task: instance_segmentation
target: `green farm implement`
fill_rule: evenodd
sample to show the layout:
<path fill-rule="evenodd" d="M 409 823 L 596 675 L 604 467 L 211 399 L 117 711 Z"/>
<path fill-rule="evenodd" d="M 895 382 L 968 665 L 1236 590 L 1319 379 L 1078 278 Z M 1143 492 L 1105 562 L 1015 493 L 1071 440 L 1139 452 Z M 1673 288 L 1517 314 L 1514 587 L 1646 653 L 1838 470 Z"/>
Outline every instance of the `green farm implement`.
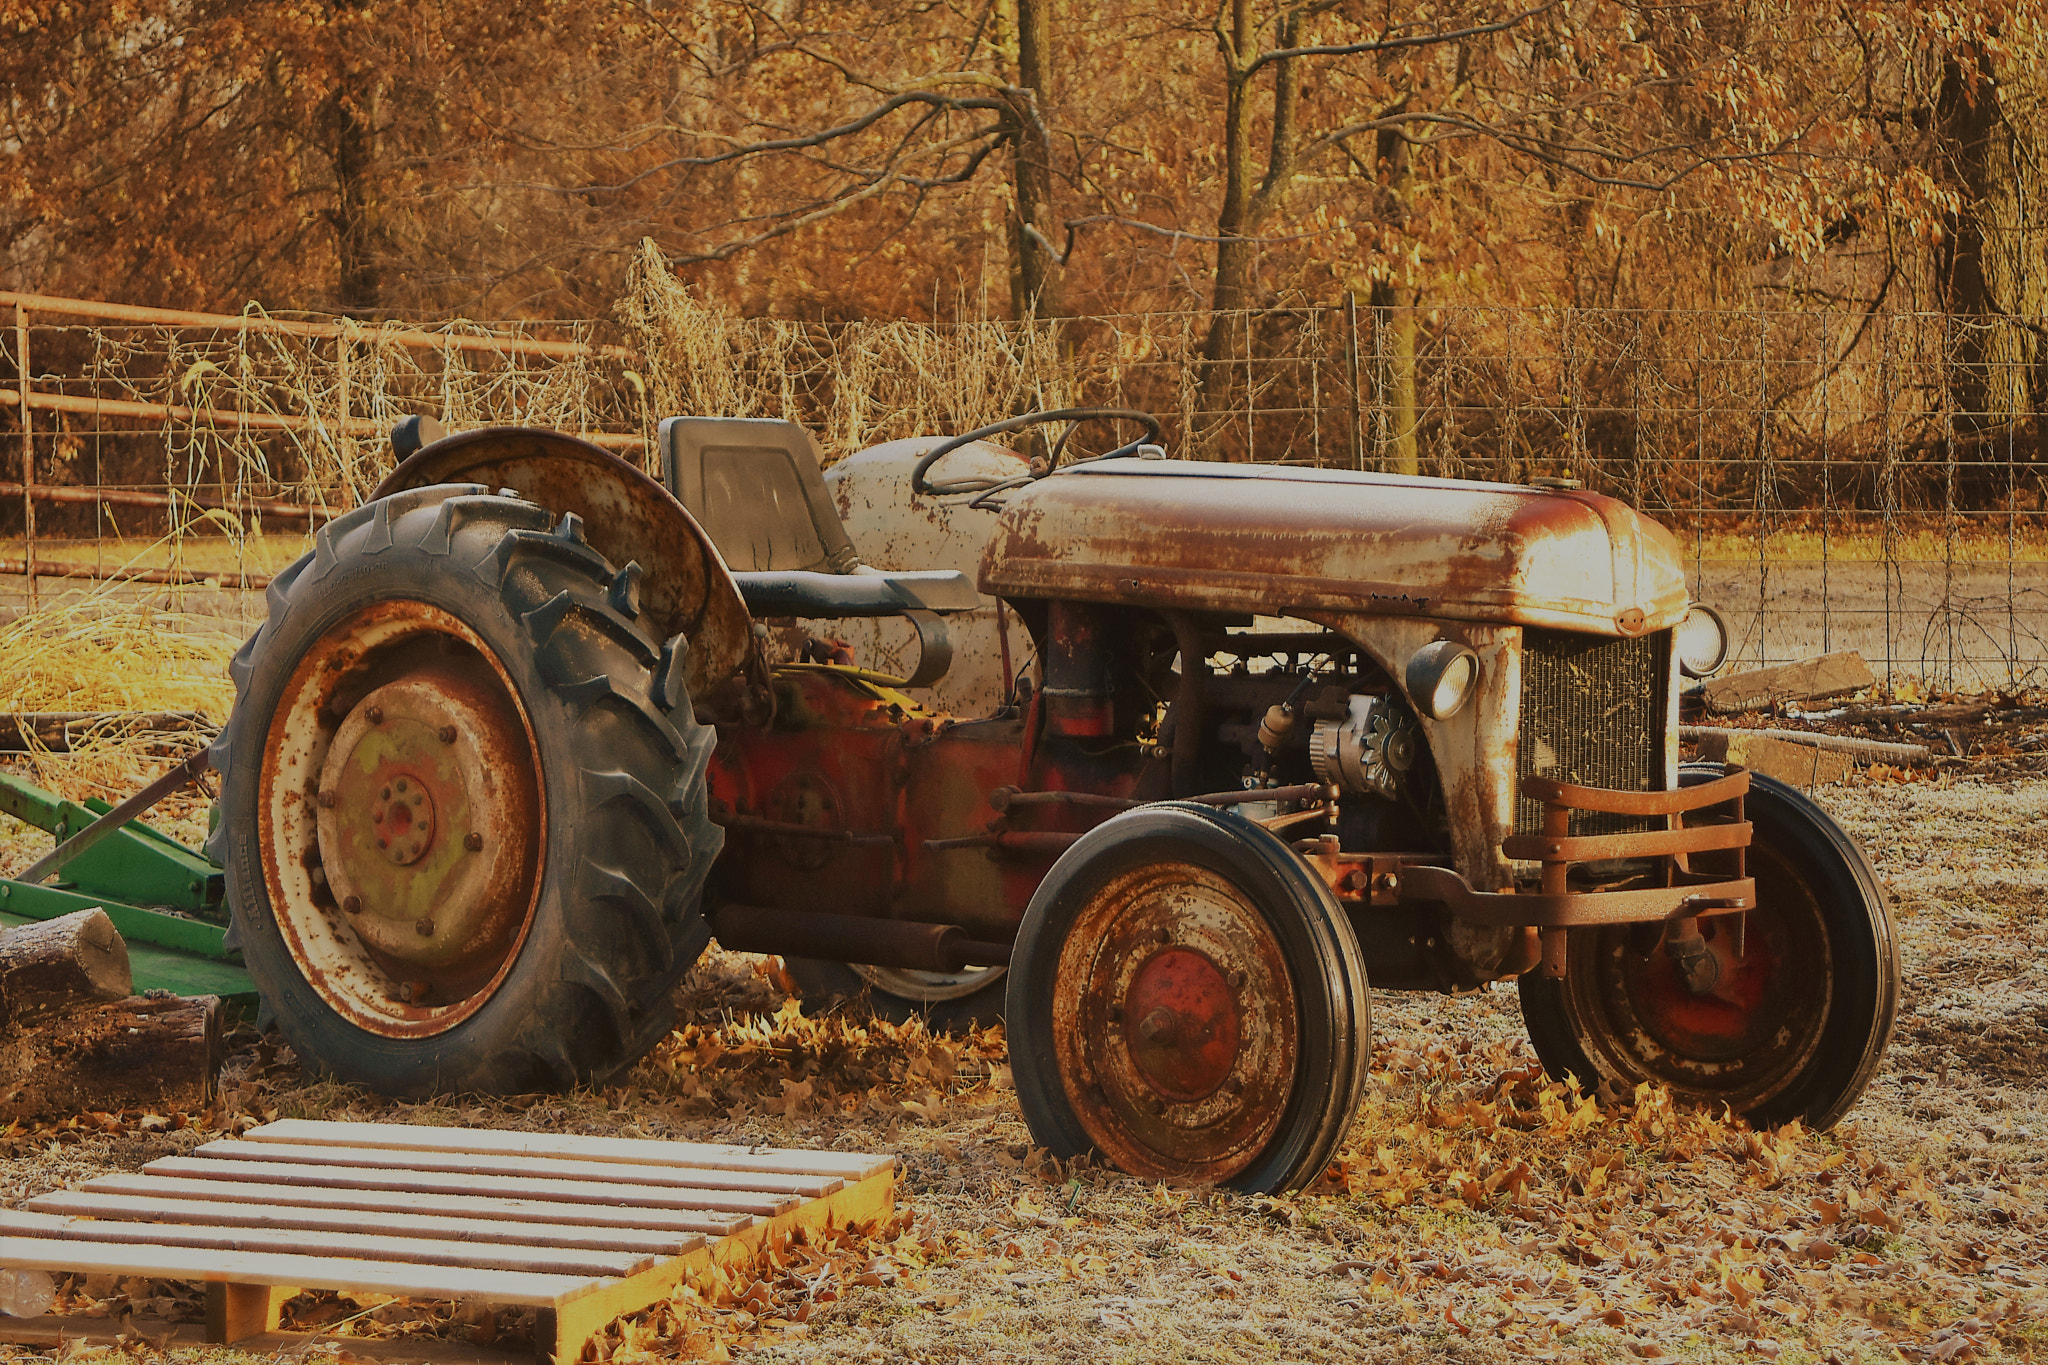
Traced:
<path fill-rule="evenodd" d="M 0 878 L 0 928 L 54 918 L 82 909 L 101 907 L 127 942 L 136 991 L 167 990 L 182 995 L 216 995 L 247 1007 L 256 995 L 238 952 L 225 945 L 228 920 L 221 868 L 135 816 L 196 776 L 204 764 L 204 751 L 116 807 L 103 801 L 71 802 L 14 774 L 0 773 L 0 812 L 53 834 L 59 844 L 17 878 Z"/>

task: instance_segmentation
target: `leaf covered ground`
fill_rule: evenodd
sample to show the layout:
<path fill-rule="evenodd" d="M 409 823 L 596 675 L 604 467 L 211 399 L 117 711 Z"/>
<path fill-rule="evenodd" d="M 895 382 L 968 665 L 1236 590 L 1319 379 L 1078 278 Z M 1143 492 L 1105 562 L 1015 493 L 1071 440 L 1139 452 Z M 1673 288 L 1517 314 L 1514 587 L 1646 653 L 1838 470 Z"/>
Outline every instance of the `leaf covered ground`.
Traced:
<path fill-rule="evenodd" d="M 841 1012 L 815 1014 L 784 995 L 772 963 L 714 952 L 685 985 L 686 1023 L 617 1089 L 481 1105 L 400 1105 L 303 1077 L 286 1049 L 249 1041 L 239 1053 L 221 1114 L 83 1117 L 6 1135 L 0 1197 L 12 1201 L 275 1116 L 347 1116 L 889 1151 L 902 1157 L 903 1197 L 895 1220 L 765 1256 L 749 1273 L 697 1284 L 667 1307 L 622 1324 L 606 1347 L 610 1359 L 1235 1361 L 1352 1360 L 2028 1361 L 2048 1351 L 2048 969 L 2048 781 L 1943 781 L 1830 788 L 1821 798 L 1868 848 L 1890 888 L 1905 947 L 1906 1004 L 1882 1073 L 1847 1123 L 1832 1132 L 1757 1132 L 1650 1091 L 1597 1103 L 1547 1080 L 1533 1061 L 1510 989 L 1454 1000 L 1376 992 L 1374 1075 L 1348 1147 L 1316 1189 L 1283 1200 L 1160 1186 L 1034 1152 L 1015 1105 L 1000 1029 L 954 1038 Z M 302 1324 L 346 1337 L 407 1334 L 514 1343 L 525 1324 L 453 1306 L 306 1298 L 293 1307 Z M 69 1306 L 190 1313 L 194 1296 L 175 1284 L 74 1283 Z"/>

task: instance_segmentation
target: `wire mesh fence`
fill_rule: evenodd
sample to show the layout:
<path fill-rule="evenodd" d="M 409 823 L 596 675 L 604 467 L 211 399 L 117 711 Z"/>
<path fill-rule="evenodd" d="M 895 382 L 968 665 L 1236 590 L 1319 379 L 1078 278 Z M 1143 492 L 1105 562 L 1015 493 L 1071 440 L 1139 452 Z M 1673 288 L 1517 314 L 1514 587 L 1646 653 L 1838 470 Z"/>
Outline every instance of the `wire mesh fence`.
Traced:
<path fill-rule="evenodd" d="M 327 318 L 217 317 L 3 296 L 13 325 L 0 332 L 0 470 L 0 607 L 108 583 L 177 611 L 250 622 L 262 607 L 247 591 L 296 554 L 320 519 L 358 503 L 391 466 L 386 433 L 406 413 L 431 412 L 455 428 L 509 422 L 574 430 L 649 466 L 653 422 L 671 412 L 783 417 L 809 425 L 833 455 L 898 437 L 958 431 L 1023 410 L 1083 402 L 1139 407 L 1160 415 L 1176 453 L 1502 481 L 1566 478 L 1647 509 L 1682 538 L 1696 596 L 1720 606 L 1735 628 L 1738 662 L 1760 664 L 1855 648 L 1884 676 L 1946 687 L 2017 686 L 2037 681 L 2048 662 L 2048 537 L 2042 529 L 2047 353 L 2039 320 L 1831 310 L 1370 309 L 1352 302 L 1235 314 L 1161 313 L 1042 322 L 815 322 L 739 318 L 703 304 L 658 268 L 646 268 L 613 319 L 561 324 L 374 326 Z"/>

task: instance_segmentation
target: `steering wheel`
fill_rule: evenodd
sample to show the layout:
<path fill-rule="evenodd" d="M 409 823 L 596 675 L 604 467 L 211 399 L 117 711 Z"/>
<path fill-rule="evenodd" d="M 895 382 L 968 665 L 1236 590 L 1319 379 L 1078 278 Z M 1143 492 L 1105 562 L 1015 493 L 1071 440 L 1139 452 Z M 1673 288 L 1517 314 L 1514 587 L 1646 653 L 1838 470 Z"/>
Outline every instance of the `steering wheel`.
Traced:
<path fill-rule="evenodd" d="M 1158 443 L 1164 430 L 1159 420 L 1147 412 L 1118 408 L 1069 408 L 1031 412 L 999 421 L 949 439 L 927 452 L 917 463 L 912 474 L 913 493 L 931 496 L 988 492 L 1044 477 L 1057 467 L 1071 432 L 1083 423 L 1099 420 L 1128 420 L 1140 423 L 1146 430 L 1146 436 L 1113 449 L 1099 458 L 1111 458 L 1131 454 L 1148 441 Z M 943 483 L 932 483 L 926 473 L 940 458 L 973 442 L 1039 424 L 1064 420 L 1073 424 L 1059 439 L 1045 468 L 1015 479 L 966 479 Z"/>

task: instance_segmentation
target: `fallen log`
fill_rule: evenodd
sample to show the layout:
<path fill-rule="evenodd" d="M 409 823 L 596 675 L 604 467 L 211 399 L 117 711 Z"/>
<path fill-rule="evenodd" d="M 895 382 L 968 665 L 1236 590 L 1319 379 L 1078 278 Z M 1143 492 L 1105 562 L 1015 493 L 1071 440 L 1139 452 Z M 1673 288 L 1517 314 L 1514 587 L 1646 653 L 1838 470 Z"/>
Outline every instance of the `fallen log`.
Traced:
<path fill-rule="evenodd" d="M 163 995 L 90 1005 L 29 1024 L 16 1024 L 0 1049 L 0 1121 L 54 1118 L 96 1111 L 147 1110 L 165 1114 L 203 1110 L 214 1098 L 224 1051 L 224 1021 L 220 998 Z"/>
<path fill-rule="evenodd" d="M 1931 751 L 1924 745 L 1878 741 L 1858 737 L 1785 729 L 1763 729 L 1681 725 L 1679 731 L 1682 742 L 1715 743 L 1729 740 L 1762 738 L 1840 753 L 1863 762 L 1877 762 L 1898 765 L 1917 765 L 1931 761 Z"/>
<path fill-rule="evenodd" d="M 58 1011 L 85 1005 L 123 1000 L 133 993 L 132 977 L 126 944 L 103 909 L 93 908 L 0 932 L 0 1021 L 24 1022 Z"/>
<path fill-rule="evenodd" d="M 70 753 L 75 742 L 85 739 L 148 733 L 209 731 L 213 728 L 204 716 L 193 712 L 22 712 L 0 714 L 0 751 L 17 752 L 39 749 L 54 753 Z"/>
<path fill-rule="evenodd" d="M 1725 675 L 1705 681 L 1700 690 L 1707 709 L 1724 714 L 1766 708 L 1779 702 L 1820 700 L 1844 695 L 1872 687 L 1876 679 L 1861 656 L 1850 650 L 1788 664 Z"/>

